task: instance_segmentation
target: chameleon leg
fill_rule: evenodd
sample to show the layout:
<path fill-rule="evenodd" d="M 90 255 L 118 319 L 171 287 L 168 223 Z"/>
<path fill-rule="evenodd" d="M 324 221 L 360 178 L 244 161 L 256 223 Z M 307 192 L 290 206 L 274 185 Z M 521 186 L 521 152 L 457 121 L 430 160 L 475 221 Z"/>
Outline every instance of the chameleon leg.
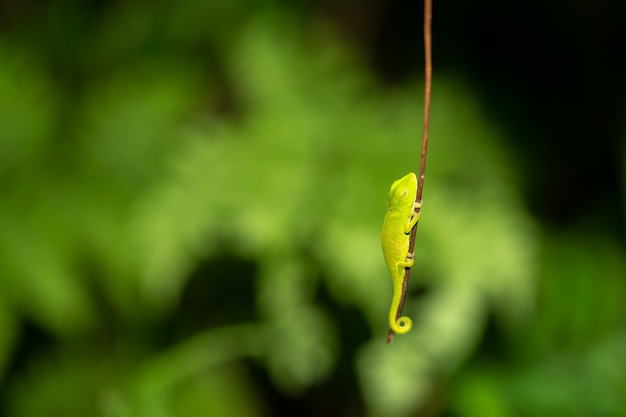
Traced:
<path fill-rule="evenodd" d="M 399 274 L 403 276 L 404 274 L 404 269 L 413 267 L 415 260 L 408 256 L 406 261 L 401 261 L 396 263 L 396 267 Z"/>
<path fill-rule="evenodd" d="M 411 217 L 405 226 L 404 231 L 405 234 L 408 234 L 418 222 L 421 216 L 421 212 L 416 214 L 414 211 Z M 417 201 L 414 205 L 414 208 L 418 208 L 421 209 L 422 205 L 422 203 L 417 203 Z"/>

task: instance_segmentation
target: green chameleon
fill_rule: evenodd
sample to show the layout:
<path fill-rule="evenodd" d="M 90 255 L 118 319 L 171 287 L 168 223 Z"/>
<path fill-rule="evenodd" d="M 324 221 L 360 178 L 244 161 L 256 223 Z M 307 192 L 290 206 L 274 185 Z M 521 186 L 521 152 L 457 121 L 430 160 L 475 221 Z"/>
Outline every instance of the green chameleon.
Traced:
<path fill-rule="evenodd" d="M 417 223 L 420 217 L 420 213 L 415 213 L 415 209 L 421 207 L 421 203 L 417 202 L 417 176 L 412 172 L 392 184 L 389 192 L 387 210 L 382 229 L 382 242 L 383 252 L 393 283 L 393 296 L 389 316 L 389 323 L 391 330 L 398 334 L 404 334 L 410 331 L 413 321 L 407 316 L 396 318 L 403 292 L 403 285 L 405 268 L 411 268 L 414 264 L 413 254 L 409 253 L 410 237 L 411 230 Z"/>

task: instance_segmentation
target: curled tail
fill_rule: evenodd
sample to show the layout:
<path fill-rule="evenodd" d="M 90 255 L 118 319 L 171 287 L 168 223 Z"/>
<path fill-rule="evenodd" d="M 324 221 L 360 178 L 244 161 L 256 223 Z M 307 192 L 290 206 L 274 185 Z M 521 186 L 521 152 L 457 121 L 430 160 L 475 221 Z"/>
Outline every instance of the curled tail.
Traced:
<path fill-rule="evenodd" d="M 394 332 L 398 334 L 403 334 L 407 333 L 411 330 L 412 326 L 412 320 L 407 316 L 403 316 L 396 318 L 400 304 L 401 299 L 402 295 L 402 284 L 401 280 L 394 280 L 394 285 L 393 296 L 389 314 L 389 323 L 390 329 Z"/>

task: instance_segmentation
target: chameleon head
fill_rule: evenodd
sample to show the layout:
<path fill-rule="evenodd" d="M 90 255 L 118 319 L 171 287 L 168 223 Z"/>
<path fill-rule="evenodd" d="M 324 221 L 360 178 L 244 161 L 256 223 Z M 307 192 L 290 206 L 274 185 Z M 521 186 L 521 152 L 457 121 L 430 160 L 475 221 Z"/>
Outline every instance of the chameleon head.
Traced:
<path fill-rule="evenodd" d="M 401 201 L 411 201 L 411 205 L 415 201 L 415 197 L 417 193 L 417 177 L 415 173 L 411 172 L 410 173 L 392 183 L 388 197 L 388 205 L 394 205 Z"/>

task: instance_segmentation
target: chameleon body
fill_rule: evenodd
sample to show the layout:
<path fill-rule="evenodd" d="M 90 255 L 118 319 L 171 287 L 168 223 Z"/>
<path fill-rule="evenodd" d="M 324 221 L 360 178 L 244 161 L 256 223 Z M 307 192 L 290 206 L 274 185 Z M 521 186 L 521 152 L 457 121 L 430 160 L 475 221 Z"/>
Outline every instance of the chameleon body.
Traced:
<path fill-rule="evenodd" d="M 389 192 L 387 210 L 382 229 L 382 244 L 384 257 L 390 273 L 393 284 L 393 296 L 389 316 L 389 323 L 391 330 L 398 334 L 408 333 L 412 326 L 412 320 L 406 316 L 396 318 L 403 294 L 404 268 L 410 268 L 414 265 L 413 254 L 409 254 L 410 236 L 411 230 L 417 223 L 420 216 L 414 209 L 421 207 L 421 203 L 416 201 L 417 193 L 417 176 L 412 172 L 393 183 Z"/>

